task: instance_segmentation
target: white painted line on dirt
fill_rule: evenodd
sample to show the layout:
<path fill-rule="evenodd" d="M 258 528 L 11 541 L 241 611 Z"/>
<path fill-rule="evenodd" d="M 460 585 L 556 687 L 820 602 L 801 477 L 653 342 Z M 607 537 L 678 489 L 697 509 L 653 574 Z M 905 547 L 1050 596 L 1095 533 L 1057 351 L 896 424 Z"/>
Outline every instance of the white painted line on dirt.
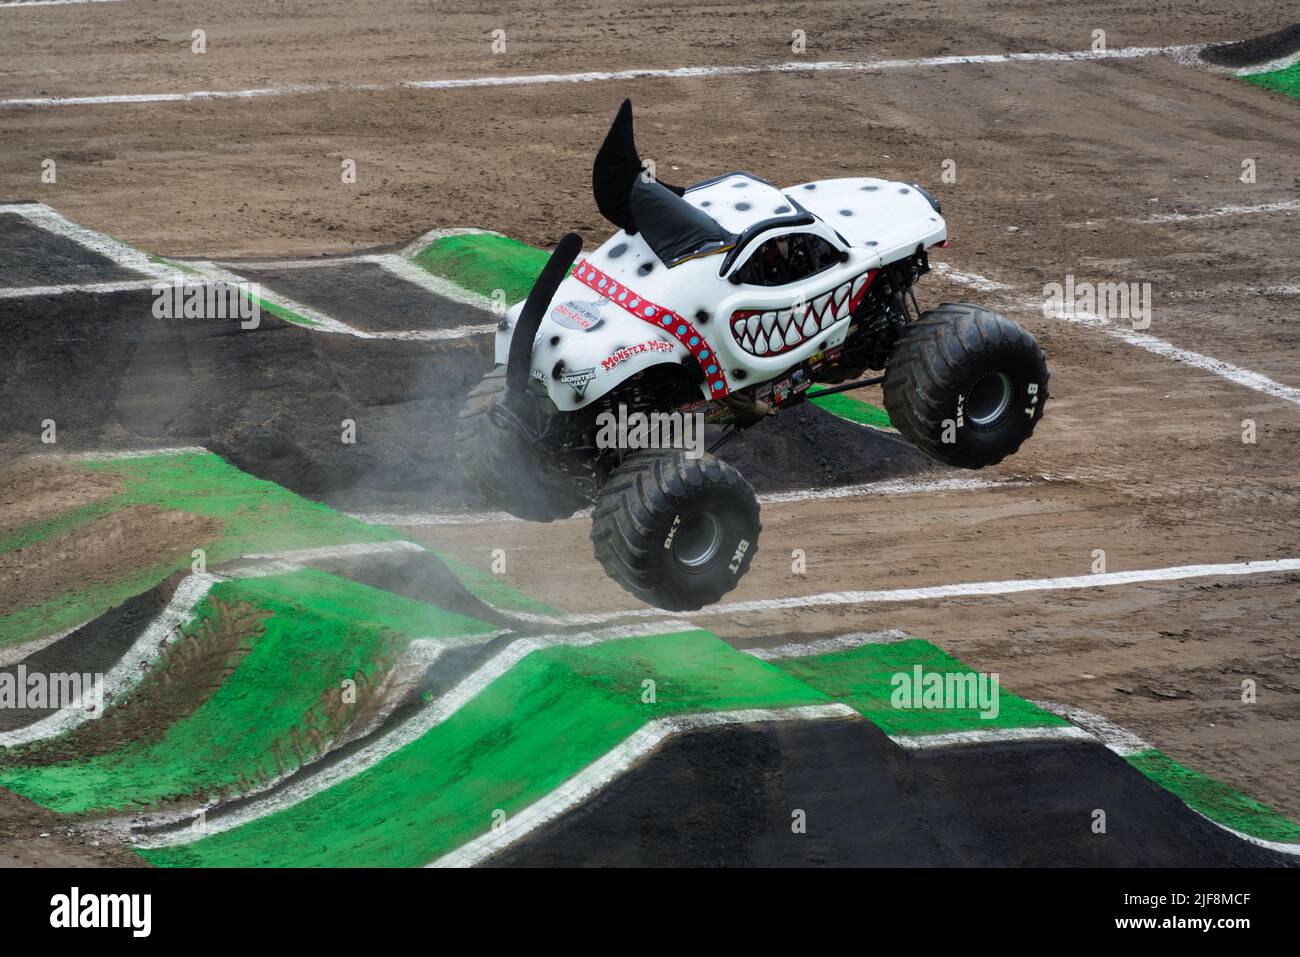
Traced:
<path fill-rule="evenodd" d="M 1281 285 L 1265 286 L 1234 284 L 1226 284 L 1212 289 L 1188 290 L 1184 291 L 1172 290 L 1165 293 L 1166 298 L 1174 300 L 1204 301 L 1209 300 L 1248 297 L 1291 297 L 1300 296 L 1300 285 Z"/>
<path fill-rule="evenodd" d="M 190 574 L 180 582 L 167 606 L 143 631 L 127 651 L 102 678 L 105 709 L 111 704 L 113 698 L 132 688 L 163 649 L 179 637 L 180 631 L 194 616 L 196 607 L 220 578 L 209 573 Z M 27 726 L 0 734 L 0 747 L 8 747 L 50 737 L 67 731 L 97 716 L 94 712 L 73 704 Z"/>
<path fill-rule="evenodd" d="M 0 100 L 0 107 L 47 106 L 171 103 L 231 99 L 248 99 L 323 92 L 349 92 L 385 89 L 389 87 L 380 85 L 358 84 L 337 86 L 301 85 L 221 91 L 192 91 L 168 93 L 93 95 L 58 97 L 37 97 Z"/>
<path fill-rule="evenodd" d="M 441 297 L 488 312 L 494 312 L 494 304 L 491 299 L 433 274 L 413 263 L 403 254 L 356 254 L 324 258 L 257 262 L 223 263 L 220 267 L 237 273 L 241 271 L 314 269 L 361 264 L 374 264 L 403 280 L 431 291 Z M 458 327 L 469 332 L 450 330 L 419 330 L 409 333 L 396 333 L 405 336 L 422 335 L 451 338 L 497 331 L 494 322 L 490 324 Z M 436 230 L 440 233 L 483 234 L 485 230 Z"/>
<path fill-rule="evenodd" d="M 107 258 L 122 267 L 150 277 L 169 281 L 184 274 L 169 266 L 154 262 L 148 255 L 109 236 L 72 222 L 44 203 L 20 203 L 0 205 L 0 213 L 16 213 L 34 225 L 46 231 L 63 237 Z"/>
<path fill-rule="evenodd" d="M 724 603 L 712 607 L 720 613 L 730 614 L 791 608 L 832 606 L 854 604 L 907 602 L 966 597 L 986 597 L 1042 591 L 1087 589 L 1212 577 L 1236 577 L 1263 574 L 1300 572 L 1300 558 L 1220 564 L 1205 564 L 1039 579 L 994 581 L 914 588 L 871 591 L 853 591 L 780 599 L 767 599 L 745 602 Z"/>
<path fill-rule="evenodd" d="M 925 750 L 955 746 L 1047 740 L 1078 740 L 1095 741 L 1094 737 L 1084 729 L 1072 726 L 1057 727 L 1000 728 L 922 735 L 889 735 L 893 742 L 908 750 Z"/>
<path fill-rule="evenodd" d="M 463 78 L 408 82 L 407 86 L 419 89 L 455 89 L 479 87 L 503 87 L 648 79 L 708 78 L 774 73 L 871 72 L 905 69 L 970 65 L 1067 62 L 1116 59 L 1130 59 L 1181 52 L 1195 47 L 1184 46 L 1118 48 L 1104 51 L 1036 52 L 971 55 L 955 55 L 863 61 L 792 61 L 768 64 L 636 69 L 557 74 Z"/>
<path fill-rule="evenodd" d="M 283 560 L 299 562 L 309 562 L 315 560 L 344 557 L 356 557 L 375 554 L 384 554 L 400 552 L 425 552 L 424 547 L 414 542 L 399 540 L 386 542 L 344 544 L 266 553 L 254 553 L 241 556 L 245 560 L 251 561 L 264 560 Z"/>
<path fill-rule="evenodd" d="M 305 304 L 270 290 L 260 285 L 258 295 L 262 301 L 299 315 L 316 324 L 311 326 L 298 325 L 298 328 L 334 334 L 343 334 L 365 339 L 415 341 L 441 341 L 488 334 L 496 331 L 496 322 L 455 327 L 446 329 L 372 332 L 361 330 Z M 193 261 L 188 264 L 197 269 L 208 279 L 233 284 L 249 284 L 242 276 L 212 261 Z M 387 262 L 398 258 L 390 256 L 355 257 L 354 262 Z M 465 302 L 474 294 L 458 289 L 458 301 Z M 477 297 L 478 301 L 466 303 L 482 308 L 483 297 Z M 447 295 L 447 289 L 437 289 L 440 295 Z M 419 267 L 409 266 L 415 271 Z"/>
<path fill-rule="evenodd" d="M 79 283 L 48 286 L 0 288 L 0 299 L 10 299 L 44 297 L 74 293 L 95 294 L 152 289 L 157 281 L 151 279 L 93 283 Z"/>
<path fill-rule="evenodd" d="M 120 0 L 6 0 L 6 2 L 0 2 L 0 8 L 13 8 L 58 5 L 76 5 L 94 3 L 120 2 Z"/>
<path fill-rule="evenodd" d="M 1172 213 L 1154 214 L 1137 221 L 1148 224 L 1157 224 L 1196 221 L 1220 218 L 1228 216 L 1264 214 L 1275 212 L 1285 212 L 1300 210 L 1300 200 L 1288 200 L 1254 205 L 1230 205 L 1207 211 L 1192 213 Z"/>
<path fill-rule="evenodd" d="M 238 90 L 20 98 L 0 100 L 0 107 L 127 104 L 195 101 L 230 98 L 244 99 L 296 94 L 374 91 L 402 88 L 418 90 L 443 90 L 620 81 L 640 79 L 702 79 L 761 74 L 847 72 L 867 73 L 920 68 L 999 64 L 1081 62 L 1180 54 L 1199 48 L 1193 44 L 1180 46 L 1119 48 L 1101 51 L 1038 52 L 943 56 L 865 61 L 796 61 L 764 64 L 638 69 L 557 74 L 536 74 L 409 81 L 396 84 L 366 84 L 304 85 Z"/>
<path fill-rule="evenodd" d="M 1194 808 L 1190 809 L 1216 826 L 1251 844 L 1277 852 L 1289 855 L 1300 856 L 1300 844 L 1273 841 L 1257 837 L 1228 826 L 1216 821 Z"/>
<path fill-rule="evenodd" d="M 621 743 L 554 790 L 501 824 L 431 863 L 429 867 L 469 867 L 480 863 L 579 805 L 604 788 L 673 735 L 731 725 L 798 720 L 802 721 L 860 717 L 850 708 L 840 703 L 775 709 L 748 709 L 680 715 L 653 720 L 631 734 Z"/>
<path fill-rule="evenodd" d="M 1057 312 L 1051 317 L 1102 330 L 1107 334 L 1124 342 L 1181 364 L 1188 365 L 1269 396 L 1300 405 L 1300 389 L 1285 385 L 1263 375 L 1219 359 L 1179 347 L 1151 335 L 1113 324 L 1107 319 L 1089 314 L 1065 312 Z M 1035 308 L 1031 302 L 1026 308 Z M 1042 309 L 1040 303 L 1037 307 L 1041 314 Z"/>
<path fill-rule="evenodd" d="M 514 640 L 443 695 L 363 748 L 301 780 L 281 785 L 286 779 L 280 778 L 242 796 L 263 795 L 226 815 L 208 819 L 201 835 L 188 829 L 160 834 L 134 837 L 137 847 L 158 847 L 189 843 L 210 835 L 227 831 L 292 806 L 363 772 L 444 722 L 493 682 L 533 652 L 556 646 L 581 646 L 628 638 L 696 630 L 693 625 L 678 618 L 631 627 L 624 626 L 580 633 L 531 636 Z M 166 823 L 168 818 L 154 819 L 145 818 L 145 822 Z M 139 826 L 142 818 L 131 818 L 129 823 Z"/>
<path fill-rule="evenodd" d="M 483 511 L 479 512 L 381 512 L 344 513 L 349 517 L 369 524 L 408 527 L 474 525 L 504 523 L 517 523 L 526 521 L 503 511 Z M 593 509 L 587 508 L 574 513 L 571 518 L 589 517 Z"/>
<path fill-rule="evenodd" d="M 461 287 L 444 278 L 436 276 L 400 255 L 375 255 L 363 257 L 363 261 L 375 263 L 391 275 L 430 291 L 443 298 L 474 307 L 488 313 L 494 313 L 494 303 L 492 299 Z M 496 333 L 496 320 L 486 324 L 463 327 L 478 333 Z"/>
<path fill-rule="evenodd" d="M 935 493 L 1026 486 L 1034 483 L 1023 480 L 1000 480 L 964 478 L 930 480 L 898 479 L 828 488 L 769 493 L 757 497 L 761 505 L 782 504 L 849 498 Z"/>
<path fill-rule="evenodd" d="M 1125 729 L 1104 717 L 1074 706 L 1043 700 L 1033 700 L 1032 703 L 1071 722 L 1099 739 L 1107 748 L 1124 757 L 1152 749 L 1152 745 L 1137 735 Z"/>
<path fill-rule="evenodd" d="M 368 254 L 346 254 L 302 259 L 266 260 L 227 260 L 213 261 L 220 267 L 241 274 L 246 270 L 295 270 L 325 268 L 358 264 L 366 260 Z M 192 261 L 178 260 L 178 261 L 192 264 Z"/>
<path fill-rule="evenodd" d="M 850 650 L 870 644 L 890 644 L 910 639 L 911 635 L 899 629 L 889 629 L 880 631 L 852 633 L 809 641 L 788 643 L 776 646 L 738 649 L 763 661 L 771 661 L 820 655 Z"/>
<path fill-rule="evenodd" d="M 1236 76 L 1243 77 L 1285 69 L 1300 62 L 1300 50 L 1282 57 L 1261 63 L 1239 68 L 1234 71 Z"/>
<path fill-rule="evenodd" d="M 413 258 L 440 239 L 456 236 L 477 235 L 483 235 L 504 236 L 500 233 L 495 231 L 470 227 L 439 227 L 427 231 L 405 246 L 401 251 L 400 255 L 407 258 Z"/>
<path fill-rule="evenodd" d="M 1236 69 L 1228 68 L 1237 77 L 1251 77 L 1259 73 L 1272 73 L 1276 70 L 1283 70 L 1300 63 L 1300 48 L 1294 53 L 1289 53 L 1285 56 L 1280 56 L 1274 60 L 1266 60 L 1260 64 L 1252 64 L 1248 66 L 1240 66 Z M 1216 64 L 1205 64 L 1212 68 L 1221 70 L 1225 68 Z"/>
<path fill-rule="evenodd" d="M 363 338 L 373 338 L 372 334 L 364 332 L 323 313 L 311 307 L 259 286 L 258 298 L 264 302 L 296 314 L 314 323 L 314 326 L 298 326 L 302 328 L 329 333 L 351 335 Z M 187 264 L 201 273 L 203 277 L 215 282 L 221 282 L 232 285 L 253 285 L 241 276 L 210 261 L 195 261 Z"/>
<path fill-rule="evenodd" d="M 1280 559 L 1222 564 L 1205 564 L 1039 579 L 991 581 L 888 590 L 834 592 L 792 597 L 721 603 L 704 607 L 693 613 L 701 616 L 728 615 L 796 609 L 882 603 L 905 603 L 969 597 L 993 597 L 1042 591 L 1073 590 L 1218 577 L 1243 577 L 1252 575 L 1300 572 L 1300 559 Z M 640 608 L 625 611 L 567 615 L 549 621 L 576 626 L 602 624 L 623 619 L 652 617 L 664 613 L 655 608 Z"/>
<path fill-rule="evenodd" d="M 366 256 L 365 258 L 390 274 L 442 297 L 496 315 L 493 300 L 458 285 L 419 267 L 404 256 Z M 475 333 L 497 333 L 497 320 L 493 319 L 484 325 L 460 326 L 464 329 L 473 329 Z"/>
<path fill-rule="evenodd" d="M 934 265 L 934 271 L 943 277 L 963 285 L 983 291 L 1000 291 L 1012 289 L 1011 285 L 974 273 L 965 272 L 957 269 L 947 262 L 939 262 Z"/>
<path fill-rule="evenodd" d="M 1095 315 L 1076 312 L 1057 311 L 1051 317 L 1099 329 L 1129 344 L 1177 362 L 1197 368 L 1251 389 L 1296 404 L 1300 404 L 1300 389 L 1284 385 L 1263 375 L 1215 358 L 1181 348 L 1151 335 L 1111 324 L 1107 319 Z M 948 270 L 947 277 L 954 281 L 987 291 L 987 283 L 994 282 L 985 277 Z M 1043 302 L 1031 300 L 1020 304 L 1020 308 L 1043 315 Z"/>
<path fill-rule="evenodd" d="M 243 555 L 236 561 L 221 567 L 222 574 L 230 577 L 251 578 L 268 577 L 301 570 L 312 562 L 337 558 L 351 558 L 398 553 L 425 552 L 424 547 L 406 540 L 374 543 L 354 543 L 284 551 L 280 552 Z"/>
<path fill-rule="evenodd" d="M 43 457 L 87 461 L 107 461 L 136 459 L 159 456 L 170 456 L 201 453 L 208 454 L 208 449 L 198 446 L 186 447 L 162 447 L 150 449 L 141 449 L 55 453 L 38 453 L 36 457 Z"/>
<path fill-rule="evenodd" d="M 998 480 L 956 478 L 933 480 L 897 479 L 827 488 L 768 493 L 757 496 L 760 505 L 785 504 L 846 498 L 977 490 L 982 489 L 1020 487 L 1036 484 L 1028 480 Z M 475 525 L 525 521 L 503 511 L 477 512 L 369 512 L 347 513 L 349 517 L 371 524 L 409 527 Z M 590 518 L 592 508 L 576 511 L 570 518 Z"/>

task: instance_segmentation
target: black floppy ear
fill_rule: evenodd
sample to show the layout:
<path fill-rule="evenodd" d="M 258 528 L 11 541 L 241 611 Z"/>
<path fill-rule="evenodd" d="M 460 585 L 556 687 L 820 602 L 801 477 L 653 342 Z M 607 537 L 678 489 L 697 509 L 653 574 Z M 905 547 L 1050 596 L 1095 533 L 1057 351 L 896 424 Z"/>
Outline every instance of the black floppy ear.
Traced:
<path fill-rule="evenodd" d="M 637 152 L 634 140 L 632 107 L 630 99 L 625 98 L 595 158 L 592 175 L 593 195 L 599 210 L 607 220 L 632 235 L 638 231 L 630 209 L 629 200 L 632 187 L 643 171 L 642 161 Z M 684 195 L 684 189 L 660 183 L 679 196 Z"/>

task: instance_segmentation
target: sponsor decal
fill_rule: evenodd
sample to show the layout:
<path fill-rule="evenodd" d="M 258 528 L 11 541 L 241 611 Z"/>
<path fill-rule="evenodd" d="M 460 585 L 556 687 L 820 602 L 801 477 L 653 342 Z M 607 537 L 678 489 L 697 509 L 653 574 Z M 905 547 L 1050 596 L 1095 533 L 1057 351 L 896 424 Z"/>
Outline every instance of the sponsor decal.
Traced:
<path fill-rule="evenodd" d="M 587 388 L 595 376 L 595 367 L 590 367 L 579 370 L 569 370 L 561 373 L 560 382 L 573 388 L 579 399 L 583 397 Z"/>
<path fill-rule="evenodd" d="M 602 370 L 608 372 L 619 364 L 634 356 L 648 352 L 672 352 L 673 348 L 672 344 L 661 340 L 651 340 L 620 349 L 601 361 Z"/>
<path fill-rule="evenodd" d="M 693 324 L 680 315 L 643 298 L 583 259 L 575 268 L 574 277 L 636 317 L 665 331 L 691 352 L 705 376 L 710 397 L 718 398 L 727 395 L 729 388 L 722 366 L 709 343 Z"/>
<path fill-rule="evenodd" d="M 586 332 L 591 331 L 603 324 L 603 318 L 597 312 L 605 300 L 594 303 L 586 303 L 578 301 L 570 301 L 562 303 L 552 308 L 550 315 L 551 320 L 561 326 Z"/>

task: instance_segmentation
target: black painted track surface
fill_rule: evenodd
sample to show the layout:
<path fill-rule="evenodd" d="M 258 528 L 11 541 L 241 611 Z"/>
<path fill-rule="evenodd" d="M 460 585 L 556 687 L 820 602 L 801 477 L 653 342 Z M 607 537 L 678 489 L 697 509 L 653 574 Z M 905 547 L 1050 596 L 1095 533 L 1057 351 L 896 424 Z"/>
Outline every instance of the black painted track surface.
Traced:
<path fill-rule="evenodd" d="M 495 866 L 849 866 L 872 867 L 961 866 L 1167 867 L 1178 866 L 1286 866 L 1296 860 L 1252 845 L 1205 820 L 1100 744 L 1073 741 L 984 744 L 915 751 L 902 749 L 866 720 L 847 719 L 731 726 L 678 736 L 581 806 L 488 861 Z M 1093 833 L 1094 811 L 1106 812 L 1106 833 Z M 792 832 L 792 814 L 806 814 L 806 834 Z"/>

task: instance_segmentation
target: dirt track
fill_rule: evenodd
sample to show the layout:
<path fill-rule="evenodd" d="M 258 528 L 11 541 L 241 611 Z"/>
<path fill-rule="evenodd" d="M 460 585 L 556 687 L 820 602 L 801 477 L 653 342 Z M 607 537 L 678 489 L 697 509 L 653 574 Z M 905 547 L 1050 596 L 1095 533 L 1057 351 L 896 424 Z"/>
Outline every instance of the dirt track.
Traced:
<path fill-rule="evenodd" d="M 1294 103 L 1221 76 L 1157 58 L 1121 62 L 955 66 L 871 74 L 770 76 L 438 91 L 382 90 L 177 104 L 0 108 L 0 196 L 40 198 L 77 220 L 160 254 L 291 256 L 401 242 L 434 225 L 483 225 L 542 245 L 577 227 L 594 243 L 606 233 L 589 196 L 589 158 L 620 98 L 636 100 L 641 144 L 666 180 L 688 182 L 741 165 L 781 184 L 857 171 L 936 185 L 955 241 L 946 261 L 1012 285 L 1005 299 L 1038 297 L 1045 282 L 1079 279 L 1153 283 L 1155 336 L 1300 387 L 1300 338 L 1293 321 L 1295 294 L 1260 292 L 1295 284 L 1300 212 L 1150 224 L 1151 215 L 1292 200 L 1300 187 L 1300 135 Z M 991 478 L 1052 479 L 1018 488 L 898 498 L 835 500 L 765 508 L 762 552 L 735 600 L 833 591 L 1087 573 L 1099 547 L 1111 570 L 1300 556 L 1299 408 L 1027 309 L 1012 314 L 1039 337 L 1053 366 L 1052 401 L 1039 435 Z M 1115 13 L 1106 5 L 959 4 L 946 1 L 927 8 L 828 3 L 796 16 L 776 4 L 744 17 L 714 6 L 619 14 L 545 2 L 517 19 L 442 15 L 411 4 L 381 27 L 348 4 L 291 4 L 265 12 L 232 2 L 209 7 L 201 24 L 146 4 L 2 11 L 0 98 L 356 82 L 784 60 L 789 29 L 807 30 L 810 59 L 1086 48 L 1092 28 L 1106 28 L 1111 47 L 1241 38 L 1278 29 L 1293 11 L 1280 2 L 1215 13 L 1181 0 L 1152 11 Z M 890 626 L 929 638 L 1023 694 L 1079 704 L 1129 726 L 1175 757 L 1295 816 L 1300 815 L 1300 607 L 1293 578 L 1253 579 L 842 610 L 700 620 L 733 641 Z M 485 568 L 491 547 L 509 550 L 511 583 L 575 612 L 632 607 L 592 561 L 583 521 L 542 528 L 514 525 L 411 530 Z M 924 303 L 982 295 L 934 275 L 919 288 Z M 187 53 L 192 26 L 207 26 L 209 54 Z M 510 54 L 490 55 L 488 30 L 507 28 Z M 341 158 L 357 159 L 359 183 L 339 184 Z M 1241 679 L 1260 682 L 1259 704 L 1240 704 Z M 808 551 L 808 576 L 790 575 L 791 549 Z M 40 160 L 58 160 L 58 185 L 40 184 Z M 1258 160 L 1258 183 L 1238 181 L 1244 158 Z M 308 474 L 317 491 L 339 485 L 327 470 Z M 939 183 L 942 160 L 956 160 L 957 183 Z M 1258 444 L 1241 443 L 1244 418 L 1258 422 Z M 77 28 L 51 32 L 52 17 Z"/>

